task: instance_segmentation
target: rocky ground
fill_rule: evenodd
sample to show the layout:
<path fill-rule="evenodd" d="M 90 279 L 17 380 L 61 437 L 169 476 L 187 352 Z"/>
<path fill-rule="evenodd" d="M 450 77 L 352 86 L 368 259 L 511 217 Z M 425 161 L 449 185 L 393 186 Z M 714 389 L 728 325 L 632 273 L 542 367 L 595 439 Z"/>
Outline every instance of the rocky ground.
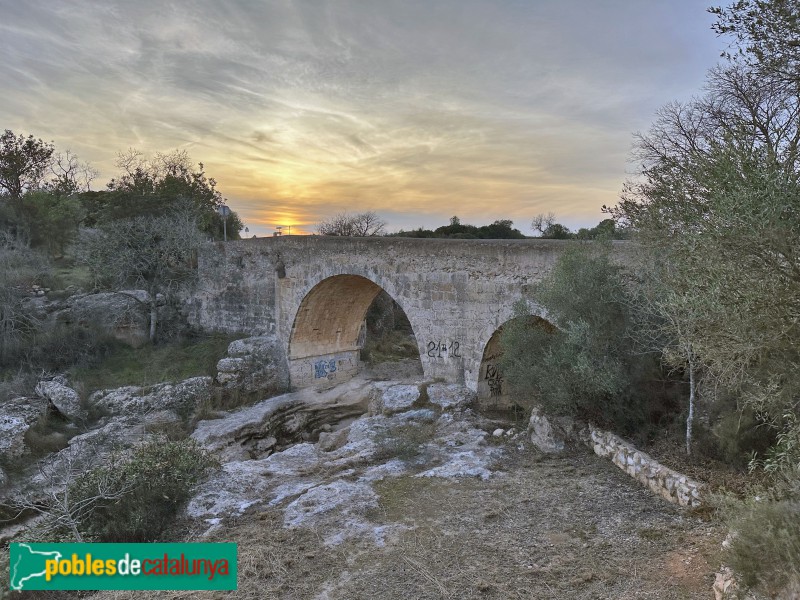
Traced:
<path fill-rule="evenodd" d="M 557 454 L 544 454 L 534 448 L 518 425 L 488 420 L 472 411 L 470 393 L 459 385 L 376 382 L 361 377 L 334 389 L 287 394 L 199 425 L 192 436 L 221 458 L 224 467 L 199 489 L 168 538 L 198 541 L 229 541 L 239 543 L 239 598 L 400 599 L 404 598 L 714 598 L 712 588 L 723 531 L 703 520 L 701 513 L 667 503 L 585 448 L 572 446 Z M 153 597 L 196 597 L 198 592 L 161 592 Z M 96 598 L 139 598 L 145 594 L 101 593 Z"/>
<path fill-rule="evenodd" d="M 42 475 L 86 468 L 85 460 L 101 460 L 106 448 L 130 447 L 169 431 L 190 427 L 191 436 L 218 458 L 222 466 L 198 490 L 163 540 L 227 541 L 239 544 L 239 597 L 300 599 L 551 598 L 713 598 L 712 583 L 720 565 L 719 548 L 726 531 L 706 521 L 701 511 L 677 507 L 656 496 L 583 445 L 531 444 L 528 423 L 507 422 L 476 413 L 473 393 L 458 385 L 421 381 L 418 360 L 384 365 L 346 383 L 285 394 L 230 412 L 206 411 L 207 420 L 186 419 L 222 385 L 280 386 L 253 368 L 266 364 L 252 348 L 270 348 L 269 340 L 252 339 L 234 342 L 215 382 L 209 377 L 141 388 L 131 387 L 95 392 L 82 404 L 63 378 L 41 383 L 36 396 L 9 403 L 0 426 L 0 453 L 10 465 L 33 459 L 28 430 L 43 418 L 63 418 L 65 435 L 72 435 L 66 448 L 45 456 L 31 472 L 18 471 L 4 489 L 14 497 L 29 494 L 33 500 L 54 484 Z M 94 594 L 98 598 L 147 598 L 146 592 Z M 150 597 L 197 597 L 197 592 L 159 592 Z M 0 531 L 0 539 L 8 540 L 21 531 L 21 523 Z M 90 426 L 87 415 L 101 415 Z"/>

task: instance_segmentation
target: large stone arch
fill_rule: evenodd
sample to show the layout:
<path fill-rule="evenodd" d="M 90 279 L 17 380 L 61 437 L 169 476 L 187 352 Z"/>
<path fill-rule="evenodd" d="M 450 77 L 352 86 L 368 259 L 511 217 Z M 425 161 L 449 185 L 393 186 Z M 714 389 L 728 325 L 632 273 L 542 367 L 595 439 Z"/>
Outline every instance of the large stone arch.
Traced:
<path fill-rule="evenodd" d="M 503 333 L 510 323 L 523 321 L 528 327 L 543 327 L 550 330 L 555 329 L 554 325 L 539 314 L 529 314 L 524 316 L 513 317 L 507 320 L 494 330 L 483 348 L 476 386 L 479 407 L 485 411 L 508 411 L 518 408 L 531 408 L 527 406 L 520 406 L 519 400 L 512 397 L 503 377 L 502 370 L 499 363 L 504 351 L 501 341 Z"/>
<path fill-rule="evenodd" d="M 369 278 L 354 274 L 337 274 L 322 279 L 307 292 L 300 302 L 293 321 L 288 343 L 288 356 L 292 388 L 300 388 L 324 381 L 348 379 L 357 373 L 360 367 L 360 353 L 364 333 L 362 328 L 367 311 L 374 300 L 384 288 Z"/>

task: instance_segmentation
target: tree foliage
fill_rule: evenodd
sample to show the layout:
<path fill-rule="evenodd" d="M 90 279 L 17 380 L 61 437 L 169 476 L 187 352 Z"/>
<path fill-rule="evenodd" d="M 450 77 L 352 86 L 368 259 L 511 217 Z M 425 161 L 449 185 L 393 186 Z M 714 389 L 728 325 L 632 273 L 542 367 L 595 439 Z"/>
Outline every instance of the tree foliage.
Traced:
<path fill-rule="evenodd" d="M 652 376 L 653 362 L 647 357 L 633 352 L 631 345 L 633 322 L 630 310 L 630 294 L 619 266 L 613 263 L 607 251 L 594 246 L 569 248 L 558 260 L 552 271 L 532 290 L 530 301 L 541 308 L 556 327 L 531 326 L 526 316 L 531 311 L 528 302 L 517 304 L 515 319 L 505 328 L 501 342 L 503 350 L 502 365 L 504 376 L 516 394 L 529 394 L 533 391 L 544 410 L 552 414 L 578 416 L 613 426 L 626 433 L 633 433 L 648 419 L 646 398 L 636 393 L 646 378 Z"/>
<path fill-rule="evenodd" d="M 797 81 L 800 76 L 800 6 L 796 0 L 738 0 L 727 7 L 713 7 L 708 10 L 717 17 L 717 21 L 712 27 L 719 35 L 732 37 L 737 51 L 726 55 L 734 60 L 742 59 L 762 73 L 771 72 L 788 81 Z"/>
<path fill-rule="evenodd" d="M 131 149 L 118 155 L 116 164 L 121 174 L 109 182 L 107 191 L 100 195 L 93 195 L 86 200 L 90 208 L 89 217 L 94 223 L 108 223 L 115 220 L 143 216 L 158 216 L 170 213 L 177 207 L 188 203 L 193 207 L 200 230 L 215 239 L 223 239 L 223 218 L 219 211 L 225 201 L 213 178 L 207 176 L 203 163 L 199 163 L 196 169 L 185 151 L 176 151 L 166 154 L 158 153 L 150 159 L 137 150 Z M 226 226 L 229 239 L 238 239 L 243 225 L 237 214 L 231 210 L 227 217 Z"/>
<path fill-rule="evenodd" d="M 669 332 L 664 355 L 678 363 L 694 356 L 715 389 L 738 394 L 741 406 L 752 408 L 761 419 L 781 432 L 793 426 L 786 414 L 796 414 L 800 400 L 800 253 L 800 88 L 779 67 L 790 63 L 764 37 L 771 27 L 787 28 L 782 33 L 791 37 L 797 16 L 782 24 L 773 18 L 794 3 L 741 1 L 719 12 L 718 32 L 733 33 L 749 60 L 736 60 L 710 70 L 704 95 L 684 103 L 670 103 L 660 110 L 649 132 L 636 136 L 636 155 L 642 164 L 640 175 L 627 183 L 621 202 L 610 211 L 618 221 L 633 227 L 641 244 L 651 282 L 663 291 L 657 308 Z M 670 348 L 692 348 L 681 360 Z M 765 9 L 764 20 L 752 12 L 753 8 Z"/>
<path fill-rule="evenodd" d="M 401 237 L 432 238 L 465 239 L 524 239 L 525 237 L 519 230 L 513 227 L 513 221 L 506 219 L 497 220 L 488 225 L 478 226 L 463 223 L 455 216 L 450 219 L 449 225 L 439 227 L 434 230 L 420 229 L 409 231 L 402 231 L 390 235 Z"/>
<path fill-rule="evenodd" d="M 6 129 L 0 138 L 0 188 L 6 193 L 17 210 L 21 210 L 23 196 L 26 192 L 40 188 L 50 167 L 54 150 L 54 146 L 30 135 L 26 137 L 21 134 L 17 135 L 10 130 Z"/>
<path fill-rule="evenodd" d="M 131 289 L 146 290 L 147 299 L 131 296 L 147 304 L 150 311 L 150 338 L 153 342 L 156 336 L 158 294 L 167 295 L 176 284 L 186 281 L 195 275 L 196 253 L 199 246 L 205 239 L 198 227 L 198 220 L 192 205 L 184 204 L 167 214 L 142 216 L 113 220 L 95 229 L 82 232 L 76 251 L 78 261 L 88 267 L 99 287 L 115 290 Z"/>

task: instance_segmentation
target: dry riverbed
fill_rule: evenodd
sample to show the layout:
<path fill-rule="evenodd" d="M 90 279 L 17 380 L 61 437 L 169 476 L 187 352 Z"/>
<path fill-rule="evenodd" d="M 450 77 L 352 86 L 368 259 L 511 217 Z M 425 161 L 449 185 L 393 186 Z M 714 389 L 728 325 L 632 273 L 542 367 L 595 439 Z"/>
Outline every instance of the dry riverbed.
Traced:
<path fill-rule="evenodd" d="M 317 523 L 312 518 L 298 527 L 288 527 L 290 510 L 299 496 L 248 508 L 236 518 L 229 518 L 201 538 L 197 523 L 188 520 L 171 535 L 201 541 L 229 541 L 239 543 L 239 589 L 235 597 L 297 599 L 459 599 L 470 598 L 713 599 L 712 585 L 723 531 L 703 520 L 701 514 L 671 505 L 656 497 L 607 462 L 578 447 L 557 455 L 542 455 L 520 436 L 499 441 L 487 435 L 485 449 L 493 458 L 491 476 L 419 477 L 431 466 L 419 457 L 433 457 L 430 440 L 401 475 L 393 467 L 385 470 L 393 475 L 377 479 L 382 460 L 371 460 L 358 469 L 321 473 L 329 484 L 358 486 L 368 479 L 377 499 L 356 516 L 370 526 L 364 535 L 331 536 L 338 526 L 352 529 L 353 513 L 341 507 L 316 511 L 328 516 Z M 225 597 L 224 593 L 160 592 L 155 598 Z M 140 598 L 145 594 L 105 593 L 102 598 Z"/>

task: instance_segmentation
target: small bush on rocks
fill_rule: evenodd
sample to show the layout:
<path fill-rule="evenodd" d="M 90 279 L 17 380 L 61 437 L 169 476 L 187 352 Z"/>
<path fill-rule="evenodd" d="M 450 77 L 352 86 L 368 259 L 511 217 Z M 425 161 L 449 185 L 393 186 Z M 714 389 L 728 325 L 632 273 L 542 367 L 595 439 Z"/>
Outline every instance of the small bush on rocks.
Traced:
<path fill-rule="evenodd" d="M 154 441 L 137 448 L 128 460 L 113 460 L 84 474 L 71 485 L 70 493 L 76 502 L 97 495 L 98 488 L 102 487 L 125 491 L 118 499 L 95 510 L 90 521 L 81 524 L 84 537 L 103 542 L 149 542 L 155 540 L 168 525 L 180 507 L 190 496 L 193 489 L 210 471 L 218 466 L 217 461 L 191 439 L 176 441 Z"/>

